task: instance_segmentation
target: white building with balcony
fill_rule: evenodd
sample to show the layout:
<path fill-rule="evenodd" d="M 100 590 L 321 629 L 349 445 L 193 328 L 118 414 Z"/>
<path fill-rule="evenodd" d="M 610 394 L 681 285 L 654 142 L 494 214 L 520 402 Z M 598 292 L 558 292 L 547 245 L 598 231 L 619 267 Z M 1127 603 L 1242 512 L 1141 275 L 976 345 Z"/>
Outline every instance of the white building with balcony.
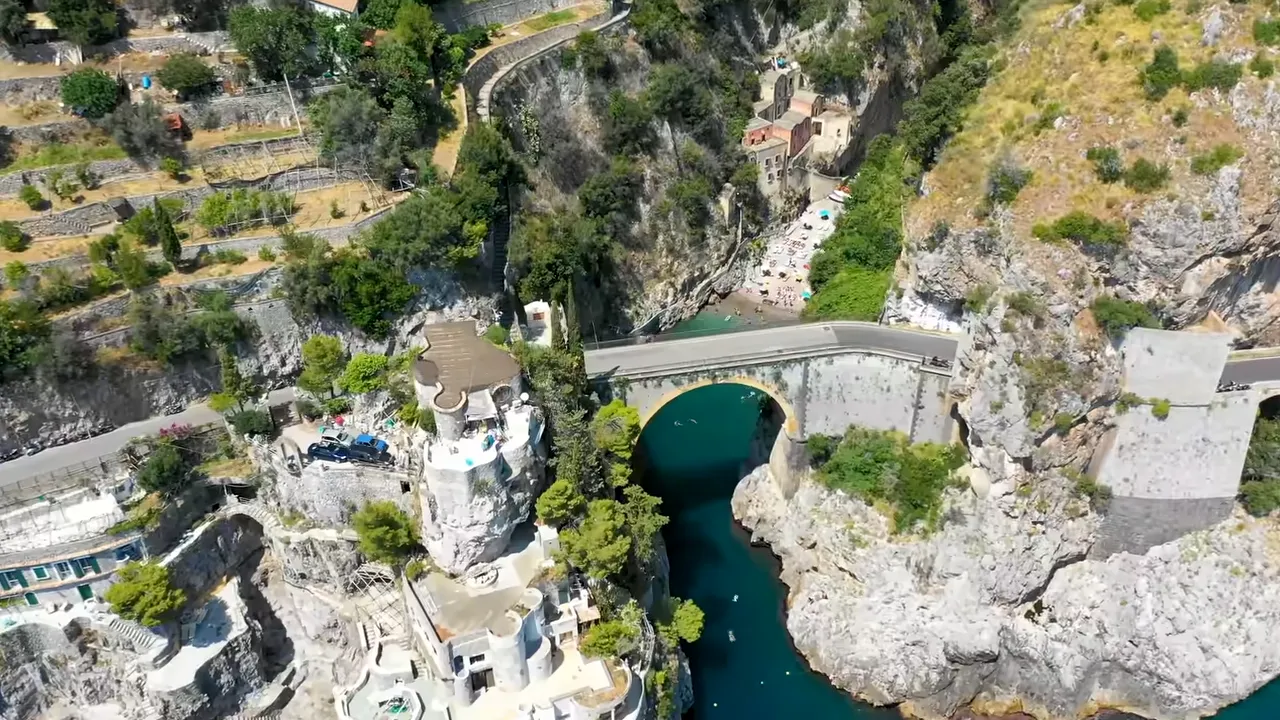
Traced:
<path fill-rule="evenodd" d="M 528 404 L 528 396 L 523 393 L 521 368 L 507 351 L 479 336 L 474 322 L 462 321 L 427 325 L 424 332 L 427 346 L 414 363 L 413 372 L 419 407 L 433 412 L 438 432 L 423 447 L 423 484 L 420 495 L 423 540 L 435 562 L 447 572 L 459 574 L 475 563 L 493 560 L 505 550 L 515 527 L 529 517 L 546 460 L 540 444 L 544 427 L 541 409 Z"/>
<path fill-rule="evenodd" d="M 143 559 L 145 550 L 140 531 L 133 529 L 120 531 L 115 527 L 126 518 L 115 491 L 126 488 L 80 488 L 64 489 L 14 503 L 0 509 L 0 605 L 22 607 L 81 602 L 99 598 L 110 584 L 115 568 L 131 560 Z"/>

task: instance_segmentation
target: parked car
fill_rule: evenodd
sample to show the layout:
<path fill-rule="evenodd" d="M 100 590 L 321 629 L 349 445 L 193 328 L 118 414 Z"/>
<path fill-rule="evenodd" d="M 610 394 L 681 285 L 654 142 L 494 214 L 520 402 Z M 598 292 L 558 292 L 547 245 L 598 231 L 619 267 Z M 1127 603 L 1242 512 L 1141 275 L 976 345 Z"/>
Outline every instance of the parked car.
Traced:
<path fill-rule="evenodd" d="M 330 442 L 347 447 L 351 445 L 352 439 L 350 434 L 340 427 L 329 427 L 324 429 L 321 435 L 321 442 Z"/>
<path fill-rule="evenodd" d="M 388 450 L 388 443 L 376 437 L 367 434 L 363 434 L 356 437 L 354 441 L 349 445 L 348 449 L 353 460 L 374 463 L 388 463 L 392 460 Z"/>
<path fill-rule="evenodd" d="M 335 442 L 327 441 L 321 441 L 310 445 L 307 450 L 308 457 L 312 460 L 322 460 L 331 462 L 344 463 L 350 461 L 351 454 L 347 447 Z"/>

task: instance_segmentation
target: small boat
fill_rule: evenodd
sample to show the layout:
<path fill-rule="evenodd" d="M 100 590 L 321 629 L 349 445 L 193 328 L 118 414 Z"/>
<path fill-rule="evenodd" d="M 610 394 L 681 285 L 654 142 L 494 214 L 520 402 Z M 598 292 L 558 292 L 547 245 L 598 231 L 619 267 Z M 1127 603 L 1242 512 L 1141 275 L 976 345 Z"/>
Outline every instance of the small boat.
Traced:
<path fill-rule="evenodd" d="M 728 633 L 728 637 L 730 642 L 736 642 L 736 638 L 733 631 L 729 629 Z"/>

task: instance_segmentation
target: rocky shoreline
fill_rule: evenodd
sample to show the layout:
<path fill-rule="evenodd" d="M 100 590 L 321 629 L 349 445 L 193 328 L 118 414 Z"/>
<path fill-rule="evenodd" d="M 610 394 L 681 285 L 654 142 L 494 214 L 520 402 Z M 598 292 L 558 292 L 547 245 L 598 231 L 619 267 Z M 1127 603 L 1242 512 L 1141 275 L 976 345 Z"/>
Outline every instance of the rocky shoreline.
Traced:
<path fill-rule="evenodd" d="M 837 686 L 874 705 L 898 705 L 906 715 L 935 720 L 957 717 L 1052 720 L 1142 717 L 1189 719 L 1206 716 L 1257 691 L 1280 667 L 1280 571 L 1275 550 L 1280 534 L 1277 522 L 1238 515 L 1222 525 L 1155 548 L 1142 556 L 1120 554 L 1102 562 L 1082 559 L 1092 540 L 1094 517 L 1068 518 L 1060 504 L 1044 513 L 1027 512 L 1014 494 L 980 498 L 970 490 L 949 495 L 944 526 L 929 538 L 903 539 L 890 535 L 887 521 L 866 504 L 806 481 L 791 499 L 784 499 L 763 466 L 741 481 L 732 500 L 735 517 L 783 560 L 781 578 L 788 586 L 787 628 L 803 657 Z"/>

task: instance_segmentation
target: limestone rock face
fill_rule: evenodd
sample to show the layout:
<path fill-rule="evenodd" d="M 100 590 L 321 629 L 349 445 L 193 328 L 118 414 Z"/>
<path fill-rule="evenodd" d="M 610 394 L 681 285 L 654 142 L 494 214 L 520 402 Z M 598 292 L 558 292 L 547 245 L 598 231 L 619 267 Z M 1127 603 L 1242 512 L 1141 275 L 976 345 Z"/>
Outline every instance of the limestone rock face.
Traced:
<path fill-rule="evenodd" d="M 1021 710 L 1039 718 L 1077 718 L 1109 704 L 1149 717 L 1198 717 L 1243 698 L 1266 682 L 1280 660 L 1280 564 L 1270 549 L 1280 534 L 1276 522 L 1239 516 L 1218 527 L 1157 548 L 1143 556 L 1115 555 L 1104 562 L 1081 560 L 1091 543 L 1096 517 L 1079 513 L 1066 489 L 1037 488 L 1035 499 L 1011 495 L 981 499 L 967 491 L 949 496 L 942 528 L 930 538 L 913 542 L 891 541 L 886 520 L 862 502 L 807 482 L 787 501 L 762 466 L 742 481 L 733 497 L 734 514 L 783 558 L 783 580 L 790 586 L 787 627 L 800 651 L 837 685 L 875 703 L 904 703 L 904 710 L 926 718 L 942 718 L 971 703 L 977 711 L 998 714 Z"/>
<path fill-rule="evenodd" d="M 150 363 L 110 366 L 82 379 L 52 383 L 39 379 L 21 383 L 7 383 L 0 399 L 0 454 L 36 441 L 46 447 L 82 439 L 103 430 L 155 416 L 177 412 L 221 388 L 218 364 L 211 354 L 206 358 L 194 358 L 172 367 L 157 367 Z M 254 341 L 240 344 L 237 351 L 242 373 L 258 379 L 266 389 L 290 386 L 301 369 L 300 346 L 309 336 L 322 333 L 339 337 L 350 352 L 382 353 L 421 344 L 420 329 L 429 316 L 446 319 L 497 317 L 493 298 L 470 297 L 453 278 L 429 271 L 414 279 L 422 290 L 417 311 L 399 320 L 391 339 L 373 341 L 342 323 L 329 320 L 300 324 L 291 316 L 285 300 L 271 299 L 276 283 L 265 281 L 237 300 L 236 312 L 256 327 Z M 111 321 L 116 325 L 128 306 L 121 304 L 67 322 L 67 332 L 91 339 L 91 347 L 126 344 L 127 333 L 98 337 L 97 323 Z"/>
<path fill-rule="evenodd" d="M 433 476 L 432 468 L 427 467 L 427 483 L 432 486 L 431 496 L 423 502 L 431 505 L 424 508 L 423 541 L 435 563 L 447 572 L 460 573 L 476 563 L 489 561 L 499 556 L 506 548 L 516 527 L 530 517 L 543 472 L 541 458 L 535 449 L 526 447 L 515 449 L 530 454 L 518 465 L 526 469 L 504 481 L 485 478 L 460 480 L 471 484 L 471 492 L 449 492 L 458 488 L 458 479 Z M 440 491 L 434 489 L 446 483 L 451 486 Z M 425 522 L 428 512 L 433 522 Z"/>

